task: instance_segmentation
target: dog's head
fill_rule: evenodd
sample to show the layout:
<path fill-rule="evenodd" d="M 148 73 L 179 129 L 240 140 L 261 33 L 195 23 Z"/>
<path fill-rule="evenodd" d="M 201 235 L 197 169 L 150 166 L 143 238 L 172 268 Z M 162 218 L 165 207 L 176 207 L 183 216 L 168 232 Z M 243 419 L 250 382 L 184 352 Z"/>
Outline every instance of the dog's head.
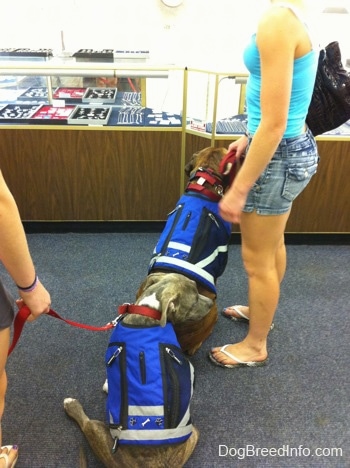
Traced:
<path fill-rule="evenodd" d="M 213 304 L 212 300 L 204 296 L 199 294 L 196 283 L 183 275 L 176 273 L 154 273 L 149 275 L 141 285 L 138 292 L 137 296 L 136 304 L 150 307 L 161 311 L 162 315 L 159 325 L 164 326 L 168 322 L 175 324 L 183 323 L 189 321 L 198 321 L 207 315 Z M 146 317 L 133 315 L 128 317 L 128 323 L 132 322 L 145 323 L 145 321 L 153 320 Z"/>
<path fill-rule="evenodd" d="M 193 154 L 190 160 L 185 167 L 185 172 L 188 177 L 193 173 L 200 167 L 206 169 L 210 169 L 216 173 L 219 173 L 219 167 L 220 163 L 223 158 L 227 153 L 227 149 L 222 147 L 218 148 L 212 147 L 208 147 L 198 152 Z"/>

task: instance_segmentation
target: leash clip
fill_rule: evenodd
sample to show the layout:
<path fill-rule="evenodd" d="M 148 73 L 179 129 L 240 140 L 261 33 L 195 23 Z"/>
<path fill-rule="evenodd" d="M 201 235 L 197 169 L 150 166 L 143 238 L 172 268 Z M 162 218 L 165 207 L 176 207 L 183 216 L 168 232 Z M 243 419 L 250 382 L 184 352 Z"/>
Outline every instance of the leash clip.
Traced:
<path fill-rule="evenodd" d="M 110 322 L 110 324 L 114 327 L 116 327 L 119 323 L 121 321 L 125 318 L 125 314 L 121 314 L 119 315 L 115 318 L 115 319 Z"/>

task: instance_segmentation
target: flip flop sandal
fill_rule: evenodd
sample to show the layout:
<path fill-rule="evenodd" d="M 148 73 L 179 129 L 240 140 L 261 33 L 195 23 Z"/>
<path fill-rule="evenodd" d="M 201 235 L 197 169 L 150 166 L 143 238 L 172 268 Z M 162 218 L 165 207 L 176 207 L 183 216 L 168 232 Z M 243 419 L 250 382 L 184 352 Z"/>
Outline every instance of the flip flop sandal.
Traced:
<path fill-rule="evenodd" d="M 226 348 L 231 345 L 227 344 L 229 345 L 225 345 L 220 349 L 220 353 L 221 352 L 231 359 L 237 362 L 237 364 L 224 364 L 220 362 L 213 356 L 212 352 L 209 353 L 209 359 L 216 365 L 220 367 L 228 368 L 249 367 L 261 367 L 266 365 L 268 361 L 268 358 L 262 361 L 243 361 L 239 359 L 235 356 L 227 351 L 226 352 Z"/>
<path fill-rule="evenodd" d="M 231 306 L 224 309 L 223 308 L 222 315 L 225 317 L 234 321 L 250 322 L 249 321 L 249 317 L 246 316 L 240 309 L 240 308 L 245 306 L 240 305 L 234 305 L 236 306 Z M 228 309 L 233 309 L 236 313 L 239 316 L 237 317 L 230 314 L 225 313 L 225 311 Z"/>
<path fill-rule="evenodd" d="M 225 317 L 233 321 L 249 323 L 249 317 L 246 316 L 240 309 L 240 308 L 245 306 L 240 305 L 236 305 L 234 306 L 230 306 L 224 309 L 223 308 L 222 315 Z M 238 317 L 232 315 L 225 312 L 228 309 L 232 309 L 237 313 Z M 270 327 L 271 331 L 274 327 L 274 323 L 272 323 Z"/>
<path fill-rule="evenodd" d="M 0 455 L 0 459 L 4 459 L 5 461 L 5 468 L 14 468 L 17 462 L 18 458 L 18 453 L 15 459 L 13 461 L 11 465 L 9 463 L 9 455 L 6 453 L 1 453 Z M 1 449 L 2 449 L 6 448 L 9 452 L 12 448 L 13 449 L 14 446 L 10 445 L 6 445 L 1 447 Z"/>

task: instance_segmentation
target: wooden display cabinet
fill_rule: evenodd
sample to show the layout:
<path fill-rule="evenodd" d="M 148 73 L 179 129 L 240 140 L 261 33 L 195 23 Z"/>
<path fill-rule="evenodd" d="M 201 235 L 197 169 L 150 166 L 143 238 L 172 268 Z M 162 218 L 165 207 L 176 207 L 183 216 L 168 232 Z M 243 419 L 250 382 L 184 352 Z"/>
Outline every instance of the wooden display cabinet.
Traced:
<path fill-rule="evenodd" d="M 220 135 L 213 131 L 209 132 L 197 131 L 190 127 L 193 102 L 189 104 L 189 95 L 193 99 L 189 76 L 190 70 L 177 68 L 176 72 L 183 75 L 178 106 L 182 108 L 182 125 L 158 127 L 117 125 L 102 126 L 38 125 L 1 124 L 0 132 L 1 169 L 18 205 L 23 221 L 36 222 L 125 222 L 164 222 L 185 187 L 184 166 L 192 154 L 207 146 L 227 146 L 240 135 Z M 342 234 L 350 232 L 350 190 L 347 178 L 350 171 L 350 136 L 322 136 L 317 138 L 320 155 L 319 170 L 303 193 L 295 201 L 287 227 L 288 233 L 329 233 Z M 205 97 L 208 102 L 213 99 L 205 118 L 210 119 L 214 130 L 219 117 L 218 107 L 225 95 L 220 94 L 220 84 L 223 78 L 240 77 L 239 90 L 235 104 L 238 112 L 242 112 L 244 104 L 244 74 L 225 74 L 202 71 L 210 77 L 207 89 L 212 88 Z M 47 74 L 53 72 L 52 65 L 35 63 L 35 71 Z M 98 73 L 106 75 L 112 71 L 113 64 L 98 64 Z M 83 73 L 90 73 L 93 68 L 86 64 L 76 64 L 75 68 L 84 67 Z M 56 73 L 68 73 L 72 70 L 57 69 Z M 13 67 L 19 74 L 20 65 L 16 62 Z M 138 68 L 134 73 L 141 77 L 143 71 Z M 163 68 L 161 72 L 152 71 L 153 78 L 157 73 L 164 74 Z M 233 232 L 239 232 L 239 226 L 233 226 Z M 4 66 L 0 64 L 0 73 Z"/>

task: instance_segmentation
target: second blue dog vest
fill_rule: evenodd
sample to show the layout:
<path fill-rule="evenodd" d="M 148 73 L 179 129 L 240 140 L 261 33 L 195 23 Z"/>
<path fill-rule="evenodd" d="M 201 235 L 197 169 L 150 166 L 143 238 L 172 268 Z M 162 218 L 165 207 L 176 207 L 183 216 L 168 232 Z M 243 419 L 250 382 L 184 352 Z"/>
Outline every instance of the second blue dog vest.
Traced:
<path fill-rule="evenodd" d="M 181 197 L 176 207 L 168 216 L 167 222 L 154 250 L 149 267 L 149 274 L 155 269 L 167 270 L 183 274 L 197 282 L 210 291 L 216 294 L 216 280 L 224 271 L 227 263 L 228 251 L 228 246 L 231 234 L 231 224 L 223 220 L 219 214 L 218 203 L 195 193 L 188 192 Z"/>

